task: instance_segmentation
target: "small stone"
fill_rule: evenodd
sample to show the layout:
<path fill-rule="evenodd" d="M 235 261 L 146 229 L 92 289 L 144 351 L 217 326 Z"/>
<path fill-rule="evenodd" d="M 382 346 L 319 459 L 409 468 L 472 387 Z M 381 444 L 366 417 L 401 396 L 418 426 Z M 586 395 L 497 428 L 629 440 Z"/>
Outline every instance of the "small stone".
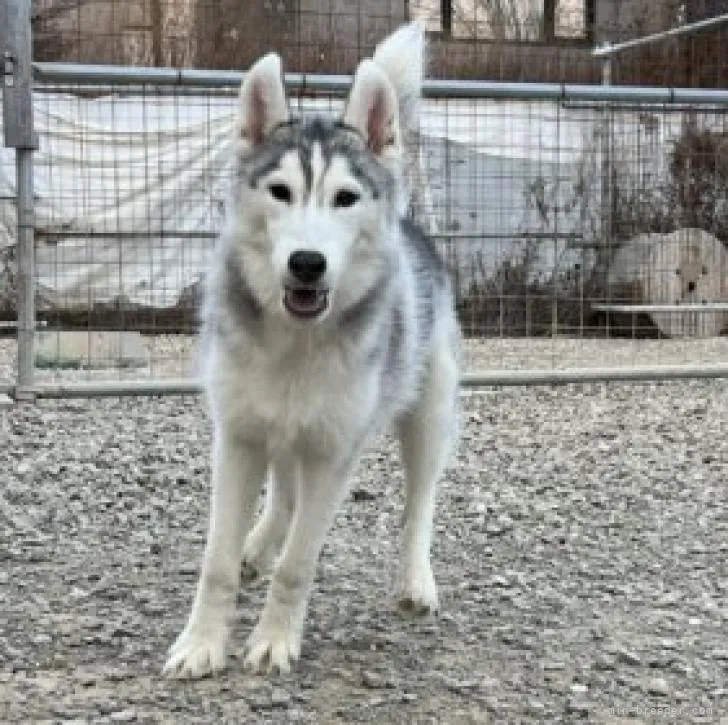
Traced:
<path fill-rule="evenodd" d="M 588 717 L 590 710 L 590 704 L 578 697 L 569 697 L 566 702 L 566 713 L 577 715 L 580 717 Z"/>
<path fill-rule="evenodd" d="M 289 693 L 281 688 L 275 688 L 271 694 L 271 706 L 275 708 L 288 708 L 291 703 L 291 697 Z"/>
<path fill-rule="evenodd" d="M 267 710 L 271 709 L 272 705 L 271 699 L 268 697 L 258 695 L 254 695 L 247 700 L 249 706 L 252 711 L 258 711 Z"/>
<path fill-rule="evenodd" d="M 663 678 L 659 677 L 657 678 L 652 678 L 645 682 L 643 688 L 648 694 L 663 696 L 666 696 L 670 694 L 670 688 L 668 682 Z"/>
<path fill-rule="evenodd" d="M 710 654 L 711 658 L 718 660 L 724 661 L 728 661 L 728 649 L 713 649 Z"/>
<path fill-rule="evenodd" d="M 374 672 L 366 670 L 362 672 L 361 677 L 362 684 L 369 689 L 378 689 L 385 686 L 383 678 L 378 674 Z"/>
<path fill-rule="evenodd" d="M 16 468 L 16 473 L 21 476 L 26 474 L 31 471 L 31 466 L 30 462 L 26 461 L 21 461 Z"/>
<path fill-rule="evenodd" d="M 681 593 L 676 591 L 672 591 L 664 594 L 657 599 L 656 605 L 662 607 L 669 607 L 673 606 L 681 601 L 683 597 Z"/>
<path fill-rule="evenodd" d="M 126 710 L 117 711 L 110 713 L 109 717 L 112 722 L 119 723 L 134 722 L 137 718 L 137 712 L 133 709 L 124 709 Z"/>
<path fill-rule="evenodd" d="M 662 638 L 659 642 L 660 646 L 664 649 L 673 650 L 677 648 L 677 644 L 676 640 L 669 638 Z"/>
<path fill-rule="evenodd" d="M 489 522 L 485 527 L 486 533 L 490 536 L 500 536 L 512 530 L 514 525 L 512 519 L 505 514 L 498 517 L 496 521 Z"/>
<path fill-rule="evenodd" d="M 374 500 L 376 499 L 376 495 L 368 490 L 360 488 L 352 490 L 352 497 L 353 501 L 358 502 Z"/>
<path fill-rule="evenodd" d="M 614 670 L 616 666 L 614 661 L 611 657 L 599 656 L 595 660 L 592 666 L 594 670 L 603 671 L 609 671 Z"/>
<path fill-rule="evenodd" d="M 617 656 L 619 661 L 623 663 L 628 665 L 637 666 L 641 664 L 641 660 L 640 656 L 636 653 L 632 651 L 623 648 L 618 651 Z"/>
<path fill-rule="evenodd" d="M 674 658 L 673 654 L 662 652 L 648 658 L 647 665 L 652 669 L 664 669 L 669 667 Z"/>
<path fill-rule="evenodd" d="M 123 625 L 118 625 L 113 628 L 109 636 L 115 637 L 124 638 L 129 638 L 137 636 L 137 632 L 127 627 Z M 100 641 L 104 642 L 109 638 L 107 637 L 102 637 Z"/>
<path fill-rule="evenodd" d="M 466 693 L 478 687 L 478 682 L 473 680 L 460 680 L 448 677 L 443 677 L 442 682 L 447 689 L 459 694 Z"/>
<path fill-rule="evenodd" d="M 692 666 L 684 662 L 680 661 L 674 661 L 670 663 L 670 668 L 672 671 L 684 676 L 691 674 L 693 670 Z"/>
<path fill-rule="evenodd" d="M 88 673 L 83 673 L 85 674 L 80 675 L 78 679 L 80 686 L 87 688 L 95 686 L 98 682 L 98 679 L 96 675 Z"/>
<path fill-rule="evenodd" d="M 585 694 L 588 690 L 588 685 L 581 683 L 575 683 L 571 685 L 570 690 L 573 694 L 577 695 L 581 695 Z"/>
<path fill-rule="evenodd" d="M 542 669 L 545 671 L 563 671 L 566 667 L 565 663 L 558 661 L 550 661 L 542 664 Z"/>

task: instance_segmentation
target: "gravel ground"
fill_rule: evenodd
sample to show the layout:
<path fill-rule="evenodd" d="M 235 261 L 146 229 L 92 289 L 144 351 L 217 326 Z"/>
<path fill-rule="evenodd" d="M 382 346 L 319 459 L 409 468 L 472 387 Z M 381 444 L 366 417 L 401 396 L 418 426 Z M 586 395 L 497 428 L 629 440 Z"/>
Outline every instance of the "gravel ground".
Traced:
<path fill-rule="evenodd" d="M 311 601 L 301 660 L 290 675 L 268 679 L 242 671 L 241 648 L 262 605 L 266 581 L 249 584 L 241 593 L 229 668 L 221 677 L 194 682 L 169 682 L 159 676 L 167 648 L 183 624 L 190 605 L 204 542 L 208 499 L 209 422 L 196 397 L 49 401 L 0 408 L 0 722 L 184 723 L 473 723 L 626 722 L 728 723 L 728 382 L 716 380 L 634 385 L 613 384 L 495 389 L 463 394 L 461 444 L 441 487 L 433 559 L 443 611 L 437 618 L 406 619 L 397 612 L 391 595 L 402 483 L 393 443 L 385 437 L 368 452 L 325 547 Z"/>

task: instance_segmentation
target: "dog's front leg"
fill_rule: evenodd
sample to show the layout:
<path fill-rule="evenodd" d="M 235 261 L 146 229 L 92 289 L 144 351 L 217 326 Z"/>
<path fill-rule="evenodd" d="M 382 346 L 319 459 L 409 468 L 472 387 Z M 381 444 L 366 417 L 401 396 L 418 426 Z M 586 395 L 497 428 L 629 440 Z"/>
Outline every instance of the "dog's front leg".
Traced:
<path fill-rule="evenodd" d="M 229 621 L 234 614 L 236 598 L 239 585 L 242 541 L 251 524 L 267 467 L 266 458 L 260 447 L 245 443 L 223 428 L 216 429 L 213 452 L 211 506 L 207 542 L 195 600 L 186 626 L 172 646 L 164 671 L 170 677 L 198 677 L 223 669 L 225 664 L 225 644 Z"/>
<path fill-rule="evenodd" d="M 308 598 L 321 548 L 336 511 L 346 491 L 349 466 L 336 461 L 304 460 L 301 466 L 295 508 L 287 538 L 273 572 L 265 606 L 258 623 L 248 641 L 246 665 L 256 672 L 272 671 L 287 672 L 290 668 L 290 661 L 298 659 L 304 619 Z"/>

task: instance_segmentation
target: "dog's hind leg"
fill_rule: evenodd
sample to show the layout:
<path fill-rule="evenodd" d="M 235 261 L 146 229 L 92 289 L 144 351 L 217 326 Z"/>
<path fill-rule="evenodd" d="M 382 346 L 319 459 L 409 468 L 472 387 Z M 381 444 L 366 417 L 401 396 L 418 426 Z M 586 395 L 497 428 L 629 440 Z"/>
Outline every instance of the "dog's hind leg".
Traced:
<path fill-rule="evenodd" d="M 401 542 L 398 599 L 401 609 L 419 614 L 437 611 L 438 598 L 430 561 L 430 552 L 436 485 L 446 463 L 456 431 L 456 403 L 458 376 L 456 358 L 451 346 L 443 342 L 434 351 L 420 397 L 415 407 L 399 420 L 398 430 L 406 481 L 406 493 Z"/>
<path fill-rule="evenodd" d="M 225 664 L 225 645 L 229 621 L 234 615 L 240 575 L 240 564 L 243 539 L 251 524 L 267 467 L 266 457 L 260 446 L 251 445 L 239 440 L 230 432 L 219 427 L 215 432 L 212 468 L 212 485 L 209 529 L 203 562 L 195 600 L 186 626 L 171 648 L 163 673 L 172 677 L 198 677 L 223 669 Z"/>
<path fill-rule="evenodd" d="M 272 474 L 268 482 L 264 508 L 252 531 L 248 534 L 243 547 L 243 577 L 250 581 L 269 570 L 285 539 L 295 504 L 296 480 L 296 468 L 291 461 L 276 461 L 272 468 Z"/>
<path fill-rule="evenodd" d="M 272 671 L 287 672 L 290 668 L 290 661 L 298 659 L 304 619 L 308 598 L 321 548 L 336 511 L 347 489 L 346 480 L 351 465 L 349 460 L 345 463 L 340 461 L 316 459 L 302 461 L 298 483 L 295 508 L 286 540 L 273 572 L 265 606 L 258 622 L 247 643 L 246 666 L 255 671 Z"/>

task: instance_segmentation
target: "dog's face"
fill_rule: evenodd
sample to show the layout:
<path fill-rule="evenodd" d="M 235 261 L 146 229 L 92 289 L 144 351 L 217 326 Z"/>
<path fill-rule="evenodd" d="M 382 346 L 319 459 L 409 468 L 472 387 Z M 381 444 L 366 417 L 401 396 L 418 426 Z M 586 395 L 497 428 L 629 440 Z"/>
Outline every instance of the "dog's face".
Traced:
<path fill-rule="evenodd" d="M 240 146 L 234 222 L 239 230 L 239 259 L 252 294 L 266 312 L 299 324 L 309 324 L 345 314 L 370 294 L 388 274 L 392 259 L 391 240 L 395 237 L 399 221 L 398 177 L 401 154 L 397 124 L 397 100 L 382 71 L 362 66 L 357 74 L 345 115 L 340 119 L 314 118 L 291 119 L 287 110 L 278 57 L 270 54 L 257 63 L 247 75 L 241 90 Z"/>

